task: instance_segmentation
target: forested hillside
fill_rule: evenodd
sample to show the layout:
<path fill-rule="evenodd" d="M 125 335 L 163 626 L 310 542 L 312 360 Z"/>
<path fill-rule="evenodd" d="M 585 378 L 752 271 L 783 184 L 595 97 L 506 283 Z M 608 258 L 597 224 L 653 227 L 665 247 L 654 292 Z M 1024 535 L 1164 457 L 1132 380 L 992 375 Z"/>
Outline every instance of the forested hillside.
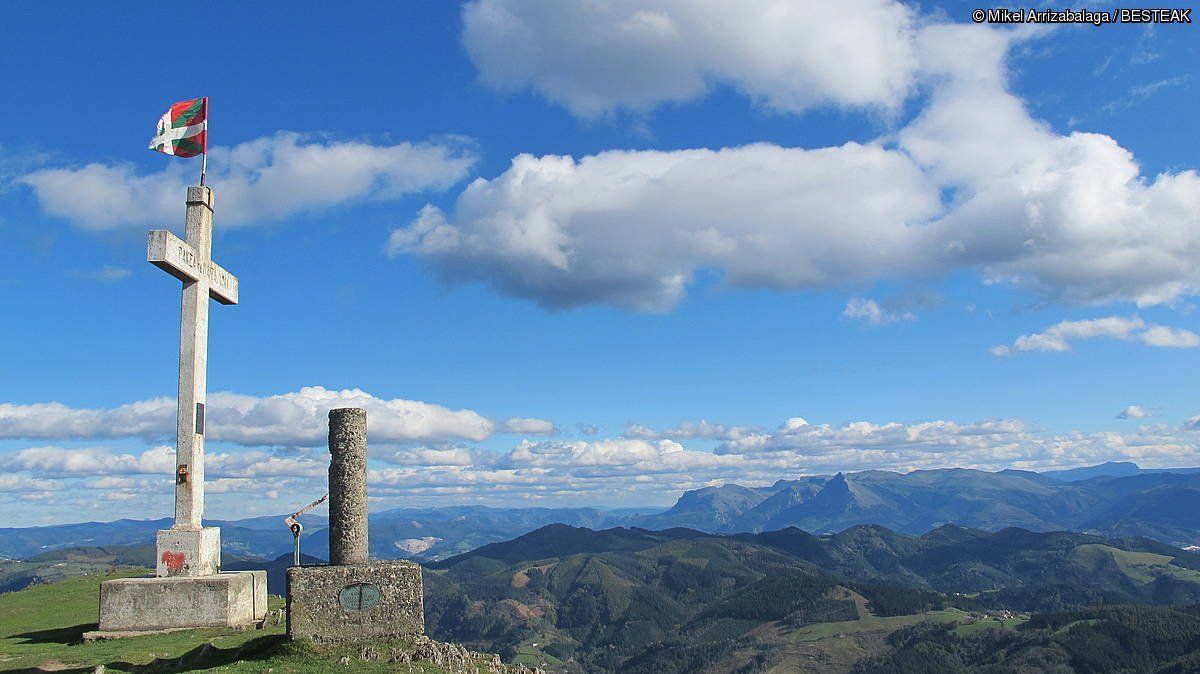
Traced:
<path fill-rule="evenodd" d="M 902 536 L 881 527 L 855 527 L 835 535 L 815 536 L 796 529 L 720 537 L 686 529 L 653 532 L 637 529 L 592 530 L 555 525 L 430 565 L 426 572 L 427 624 L 432 635 L 511 656 L 521 653 L 553 659 L 566 671 L 682 672 L 724 667 L 774 667 L 785 661 L 799 667 L 803 657 L 835 657 L 827 653 L 799 656 L 798 642 L 822 644 L 822 632 L 854 635 L 855 648 L 842 654 L 846 668 L 856 659 L 890 651 L 883 638 L 892 631 L 928 620 L 949 625 L 1013 627 L 1031 613 L 1077 609 L 1098 603 L 1187 604 L 1200 602 L 1200 556 L 1144 539 L 1111 539 L 1075 533 L 1036 533 L 1011 528 L 997 533 L 946 526 L 920 537 Z"/>

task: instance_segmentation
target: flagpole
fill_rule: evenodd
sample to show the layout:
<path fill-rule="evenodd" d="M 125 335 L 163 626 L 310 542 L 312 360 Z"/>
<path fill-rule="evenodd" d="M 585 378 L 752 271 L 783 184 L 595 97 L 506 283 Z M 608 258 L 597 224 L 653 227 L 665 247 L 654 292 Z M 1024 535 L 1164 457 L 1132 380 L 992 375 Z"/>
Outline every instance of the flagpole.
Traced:
<path fill-rule="evenodd" d="M 207 146 L 208 132 L 207 130 L 209 118 L 209 101 L 208 97 L 204 98 L 205 121 L 204 144 L 202 148 L 202 167 L 200 181 L 200 186 L 205 186 L 206 171 L 207 165 Z"/>

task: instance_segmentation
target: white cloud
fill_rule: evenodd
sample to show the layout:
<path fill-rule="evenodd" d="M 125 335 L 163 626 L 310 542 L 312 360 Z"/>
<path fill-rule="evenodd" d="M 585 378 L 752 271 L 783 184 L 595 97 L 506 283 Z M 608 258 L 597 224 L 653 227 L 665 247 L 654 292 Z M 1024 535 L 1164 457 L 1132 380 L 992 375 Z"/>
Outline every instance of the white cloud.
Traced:
<path fill-rule="evenodd" d="M 258 450 L 213 453 L 206 456 L 206 473 L 217 477 L 252 478 L 284 478 L 289 477 L 312 478 L 324 478 L 327 474 L 329 461 L 327 453 L 318 450 L 315 454 L 285 455 Z"/>
<path fill-rule="evenodd" d="M 105 477 L 88 484 L 94 488 L 115 488 L 146 484 L 125 479 L 132 475 L 149 475 L 172 476 L 175 468 L 175 449 L 162 444 L 135 454 L 97 447 L 83 448 L 68 448 L 52 446 L 34 447 L 0 455 L 0 467 L 7 471 L 25 471 L 45 476 L 68 477 Z M 206 477 L 218 478 L 225 477 L 248 478 L 271 477 L 320 477 L 325 474 L 328 463 L 328 457 L 282 456 L 258 450 L 246 450 L 235 452 L 207 452 L 205 459 Z"/>
<path fill-rule="evenodd" d="M 127 269 L 110 265 L 103 265 L 100 269 L 93 271 L 77 274 L 82 278 L 103 282 L 113 282 L 121 280 L 130 276 L 131 272 Z"/>
<path fill-rule="evenodd" d="M 1200 415 L 1196 415 L 1186 420 L 1184 424 L 1184 428 L 1190 430 L 1200 430 Z"/>
<path fill-rule="evenodd" d="M 655 429 L 637 424 L 628 425 L 623 434 L 625 438 L 644 439 L 648 440 L 669 439 L 676 440 L 694 438 L 703 438 L 729 440 L 739 438 L 753 432 L 752 428 L 713 423 L 706 420 L 695 422 L 686 421 L 672 428 L 664 429 Z"/>
<path fill-rule="evenodd" d="M 1184 348 L 1194 348 L 1200 346 L 1200 335 L 1188 330 L 1163 326 L 1152 326 L 1141 335 L 1141 340 L 1148 345 L 1161 347 Z"/>
<path fill-rule="evenodd" d="M 842 314 L 845 318 L 862 321 L 875 326 L 898 321 L 915 320 L 915 316 L 912 312 L 894 310 L 883 307 L 873 299 L 856 297 L 849 300 Z"/>
<path fill-rule="evenodd" d="M 940 420 L 913 424 L 854 422 L 839 426 L 824 424 L 805 424 L 721 444 L 715 452 L 749 460 L 747 471 L 760 473 L 768 480 L 771 470 L 783 464 L 799 474 L 872 469 L 906 470 L 957 467 L 994 470 L 1007 467 L 1035 470 L 1064 466 L 1090 465 L 1114 459 L 1130 460 L 1157 466 L 1181 466 L 1194 464 L 1200 442 L 1165 426 L 1144 426 L 1131 433 L 1101 432 L 1073 432 L 1053 434 L 1032 428 L 1022 421 L 1009 419 L 967 423 Z M 766 459 L 774 459 L 770 464 L 755 465 Z"/>
<path fill-rule="evenodd" d="M 969 25 L 933 24 L 912 32 L 909 47 L 916 58 L 915 77 L 930 94 L 915 120 L 872 142 L 808 149 L 761 144 L 715 150 L 611 151 L 582 157 L 518 155 L 501 176 L 471 182 L 448 212 L 430 206 L 389 238 L 390 253 L 422 255 L 450 282 L 479 281 L 554 310 L 601 302 L 641 311 L 669 311 L 680 299 L 699 270 L 716 270 L 733 286 L 787 289 L 835 287 L 886 280 L 923 283 L 966 268 L 989 280 L 1027 287 L 1053 300 L 1083 304 L 1130 300 L 1144 306 L 1167 303 L 1200 290 L 1200 176 L 1191 170 L 1144 176 L 1130 152 L 1107 135 L 1075 132 L 1064 136 L 1030 115 L 1023 101 L 1008 91 L 1008 53 L 1013 44 L 1034 34 Z M 547 66 L 571 75 L 562 81 L 586 88 L 596 72 L 618 89 L 615 97 L 595 94 L 608 105 L 651 105 L 659 98 L 640 99 L 636 83 L 627 92 L 593 51 L 637 47 L 620 29 L 629 12 L 600 5 L 562 5 L 565 15 L 586 14 L 600 43 Z M 566 39 L 589 42 L 539 19 L 551 11 L 538 4 L 511 8 L 483 2 L 468 8 L 467 45 L 485 22 L 525 35 L 517 54 L 505 63 L 513 81 L 532 81 L 545 75 L 521 51 L 556 32 Z M 719 24 L 749 42 L 762 37 L 738 23 Z M 783 47 L 800 49 L 805 40 L 791 40 Z M 663 10 L 679 31 L 687 27 Z"/>
<path fill-rule="evenodd" d="M 463 141 L 412 144 L 377 145 L 356 141 L 337 141 L 289 132 L 282 132 L 229 147 L 215 147 L 210 150 L 208 179 L 216 195 L 216 213 L 222 227 L 272 222 L 297 214 L 370 200 L 392 200 L 407 194 L 445 190 L 464 178 L 475 162 L 474 154 Z M 193 181 L 195 165 L 165 159 L 163 170 L 139 176 L 131 165 L 94 163 L 78 168 L 48 168 L 30 172 L 17 180 L 33 189 L 44 211 L 90 230 L 168 226 L 179 219 L 186 186 Z"/>
<path fill-rule="evenodd" d="M 809 425 L 809 422 L 805 419 L 801 417 L 792 417 L 787 419 L 780 425 L 779 430 L 791 432 L 798 430 Z"/>
<path fill-rule="evenodd" d="M 340 407 L 361 407 L 367 410 L 369 431 L 373 440 L 385 442 L 423 441 L 437 439 L 484 440 L 495 430 L 493 422 L 471 410 L 454 410 L 424 402 L 401 399 L 383 400 L 356 388 L 336 391 L 318 387 L 303 387 L 300 391 L 262 398 L 232 393 L 217 393 L 209 397 L 212 438 L 248 445 L 268 445 L 285 444 L 315 446 L 326 443 L 328 428 L 328 410 Z"/>
<path fill-rule="evenodd" d="M 918 40 L 923 79 L 933 83 L 930 102 L 915 120 L 899 132 L 898 141 L 938 184 L 957 190 L 955 201 L 937 223 L 946 266 L 976 268 L 986 279 L 1006 281 L 1033 288 L 1054 299 L 1084 303 L 1130 300 L 1144 306 L 1164 303 L 1200 288 L 1196 252 L 1200 237 L 1200 178 L 1194 170 L 1143 176 L 1131 153 L 1107 135 L 1086 133 L 1056 134 L 1048 125 L 1031 117 L 1022 100 L 1007 91 L 1006 53 L 1022 33 L 974 29 L 970 26 L 940 25 L 923 29 Z"/>
<path fill-rule="evenodd" d="M 602 466 L 616 470 L 623 468 L 642 470 L 650 469 L 652 465 L 678 454 L 682 456 L 686 451 L 680 444 L 671 440 L 661 440 L 654 442 L 637 439 L 615 439 L 589 442 L 585 441 L 553 441 L 533 442 L 525 440 L 507 454 L 503 463 L 516 467 L 544 467 L 568 465 L 575 467 L 593 467 Z M 702 452 L 693 453 L 712 456 Z"/>
<path fill-rule="evenodd" d="M 425 466 L 436 466 L 440 467 L 455 466 L 463 467 L 488 463 L 488 457 L 471 448 L 453 448 L 443 449 L 422 447 L 397 450 L 382 457 L 385 462 L 398 465 Z"/>
<path fill-rule="evenodd" d="M 1103 318 L 1074 321 L 1063 321 L 1052 326 L 1043 332 L 1024 335 L 1018 337 L 1011 348 L 1001 347 L 1005 349 L 1001 355 L 1016 351 L 1069 351 L 1071 341 L 1104 337 L 1125 340 L 1129 340 L 1135 331 L 1145 327 L 1145 322 L 1136 317 L 1127 318 L 1111 316 Z"/>
<path fill-rule="evenodd" d="M 907 449 L 916 448 L 923 452 L 944 453 L 983 447 L 993 448 L 1010 447 L 1029 432 L 1025 424 L 1016 420 L 995 420 L 965 424 L 949 421 L 936 421 L 914 424 L 890 423 L 878 424 L 866 421 L 859 421 L 842 425 L 785 423 L 777 432 L 756 434 L 723 443 L 715 450 L 720 454 L 756 454 L 766 452 L 795 451 L 810 455 L 828 454 L 846 450 L 872 450 L 883 449 L 899 453 Z"/>
<path fill-rule="evenodd" d="M 418 254 L 435 262 L 446 278 L 457 281 L 485 281 L 510 294 L 532 299 L 551 309 L 594 303 L 612 303 L 636 310 L 667 311 L 683 296 L 687 284 L 700 268 L 719 267 L 733 285 L 795 288 L 818 287 L 868 279 L 880 273 L 915 274 L 916 241 L 925 236 L 905 223 L 924 221 L 938 212 L 939 195 L 909 158 L 878 145 L 850 144 L 813 151 L 762 144 L 718 150 L 650 151 L 611 151 L 582 158 L 518 155 L 509 170 L 492 181 L 477 179 L 458 197 L 452 222 L 438 209 L 428 205 L 411 225 L 391 233 L 389 252 Z"/>
<path fill-rule="evenodd" d="M 143 496 L 137 492 L 126 490 L 112 490 L 103 492 L 100 496 L 103 500 L 117 502 L 133 502 L 142 500 Z"/>
<path fill-rule="evenodd" d="M 1141 406 L 1135 405 L 1129 405 L 1120 412 L 1116 417 L 1120 419 L 1138 419 L 1150 416 Z"/>
<path fill-rule="evenodd" d="M 916 62 L 912 40 L 915 14 L 903 4 L 886 0 L 848 0 L 834 4 L 811 0 L 746 0 L 735 4 L 718 0 L 618 0 L 602 3 L 566 3 L 555 0 L 477 0 L 463 6 L 463 43 L 483 82 L 503 90 L 533 89 L 582 117 L 593 117 L 619 109 L 646 111 L 661 104 L 697 99 L 718 85 L 730 85 L 770 109 L 795 112 L 825 104 L 892 109 L 898 107 L 911 89 Z"/>
<path fill-rule="evenodd" d="M 477 441 L 488 438 L 494 430 L 494 422 L 470 410 L 454 410 L 425 402 L 401 399 L 381 399 L 358 389 L 332 390 L 317 386 L 303 388 L 296 392 L 264 397 L 219 392 L 209 395 L 206 413 L 209 439 L 248 445 L 291 445 L 316 446 L 326 443 L 328 410 L 339 407 L 361 407 L 367 409 L 371 439 L 384 442 L 401 442 L 457 439 Z M 76 409 L 55 402 L 27 404 L 0 403 L 0 438 L 38 438 L 42 439 L 139 437 L 149 439 L 166 439 L 175 433 L 176 405 L 172 398 L 155 398 L 108 409 Z"/>
<path fill-rule="evenodd" d="M 503 425 L 503 430 L 507 433 L 529 435 L 555 435 L 557 430 L 553 422 L 544 419 L 520 417 L 512 417 L 505 421 Z"/>
<path fill-rule="evenodd" d="M 1131 88 L 1126 95 L 1108 102 L 1100 108 L 1100 112 L 1109 113 L 1120 112 L 1136 106 L 1144 102 L 1162 90 L 1186 84 L 1191 80 L 1190 75 L 1183 75 L 1170 78 L 1161 79 Z"/>
<path fill-rule="evenodd" d="M 172 475 L 175 467 L 174 449 L 163 445 L 146 450 L 139 454 L 118 453 L 102 448 L 66 448 L 49 446 L 27 448 L 8 455 L 0 455 L 0 464 L 6 471 L 27 471 L 41 475 L 69 476 L 136 475 L 149 474 Z"/>
<path fill-rule="evenodd" d="M 153 398 L 108 409 L 84 409 L 72 408 L 57 402 L 25 404 L 0 403 L 0 437 L 41 439 L 139 437 L 150 439 L 159 438 L 175 432 L 176 406 L 173 398 Z"/>
<path fill-rule="evenodd" d="M 62 488 L 62 484 L 53 480 L 35 479 L 28 476 L 9 474 L 0 474 L 0 492 L 56 491 Z"/>
<path fill-rule="evenodd" d="M 1150 346 L 1162 347 L 1189 348 L 1200 346 L 1200 336 L 1188 330 L 1156 325 L 1148 325 L 1138 316 L 1128 317 L 1110 316 L 1104 318 L 1073 321 L 1062 321 L 1041 332 L 1024 335 L 1017 338 L 1011 347 L 1003 345 L 992 347 L 991 352 L 998 356 L 1006 356 L 1017 352 L 1038 351 L 1066 352 L 1070 350 L 1072 342 L 1097 338 L 1108 338 L 1126 341 L 1136 340 Z"/>
<path fill-rule="evenodd" d="M 151 480 L 144 478 L 137 478 L 122 476 L 105 475 L 95 479 L 87 480 L 85 483 L 88 488 L 101 490 L 118 489 L 150 489 L 154 486 Z"/>

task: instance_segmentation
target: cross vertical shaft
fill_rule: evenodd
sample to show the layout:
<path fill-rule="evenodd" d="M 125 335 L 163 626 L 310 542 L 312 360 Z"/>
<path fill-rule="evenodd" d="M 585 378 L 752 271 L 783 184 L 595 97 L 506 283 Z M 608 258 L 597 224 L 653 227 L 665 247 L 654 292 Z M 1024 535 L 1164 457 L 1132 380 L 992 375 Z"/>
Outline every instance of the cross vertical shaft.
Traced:
<path fill-rule="evenodd" d="M 183 283 L 180 334 L 177 429 L 175 529 L 201 529 L 204 507 L 204 407 L 206 403 L 206 384 L 209 296 L 210 292 L 209 275 L 201 273 L 196 280 Z M 186 240 L 197 256 L 197 267 L 207 268 L 211 260 L 212 216 L 212 190 L 204 186 L 187 188 Z"/>
<path fill-rule="evenodd" d="M 220 571 L 219 527 L 203 528 L 205 467 L 204 463 L 207 348 L 209 297 L 225 305 L 238 304 L 238 279 L 211 260 L 214 195 L 207 186 L 192 186 L 187 189 L 186 242 L 167 230 L 151 230 L 147 243 L 147 260 L 182 282 L 182 295 L 178 383 L 177 438 L 175 480 L 175 520 L 171 529 L 157 532 L 157 576 L 208 576 Z"/>

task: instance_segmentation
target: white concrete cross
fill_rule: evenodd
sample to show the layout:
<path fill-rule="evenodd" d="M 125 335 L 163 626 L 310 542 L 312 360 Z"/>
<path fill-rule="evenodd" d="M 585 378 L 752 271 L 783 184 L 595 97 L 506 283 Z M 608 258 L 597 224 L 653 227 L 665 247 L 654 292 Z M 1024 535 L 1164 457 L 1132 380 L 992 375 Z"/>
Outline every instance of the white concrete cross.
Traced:
<path fill-rule="evenodd" d="M 147 260 L 183 282 L 180 334 L 177 427 L 175 530 L 201 530 L 204 505 L 204 412 L 206 400 L 206 378 L 208 327 L 208 301 L 210 297 L 223 304 L 232 305 L 238 302 L 238 279 L 211 260 L 213 193 L 209 187 L 192 185 L 187 191 L 186 242 L 165 230 L 153 230 L 148 235 Z"/>

